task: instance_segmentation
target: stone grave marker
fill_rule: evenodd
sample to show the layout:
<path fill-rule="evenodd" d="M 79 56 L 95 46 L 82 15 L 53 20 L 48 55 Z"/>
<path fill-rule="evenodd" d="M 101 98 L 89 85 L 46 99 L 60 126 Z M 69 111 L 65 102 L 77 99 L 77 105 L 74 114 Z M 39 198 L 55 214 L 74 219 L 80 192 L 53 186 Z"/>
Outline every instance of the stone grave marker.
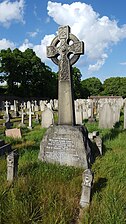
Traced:
<path fill-rule="evenodd" d="M 37 112 L 35 115 L 35 120 L 36 124 L 39 124 L 39 114 Z"/>
<path fill-rule="evenodd" d="M 27 109 L 29 110 L 31 107 L 31 102 L 29 101 L 27 101 Z"/>
<path fill-rule="evenodd" d="M 103 108 L 100 108 L 99 113 L 99 127 L 102 128 L 112 128 L 113 126 L 113 110 L 110 104 L 108 103 L 103 103 L 105 104 L 101 107 Z"/>
<path fill-rule="evenodd" d="M 82 116 L 82 108 L 80 104 L 78 107 L 79 108 L 75 110 L 75 116 L 76 124 L 82 125 L 82 119 L 83 121 Z"/>
<path fill-rule="evenodd" d="M 9 155 L 8 153 L 7 160 L 7 181 L 13 182 L 11 181 L 15 180 L 13 179 L 17 177 L 18 171 L 18 162 L 19 156 L 17 152 L 16 151 L 12 151 Z"/>
<path fill-rule="evenodd" d="M 10 113 L 6 114 L 5 114 L 4 118 L 5 120 L 5 124 L 3 125 L 7 128 L 5 129 L 10 129 L 12 127 L 12 123 L 10 121 Z"/>
<path fill-rule="evenodd" d="M 58 92 L 58 124 L 61 125 L 75 125 L 75 120 L 74 103 L 73 98 L 72 83 L 70 70 L 70 66 L 71 66 L 79 59 L 80 55 L 84 53 L 84 47 L 83 42 L 80 42 L 77 37 L 70 33 L 70 27 L 68 26 L 63 26 L 65 27 L 60 27 L 58 31 L 58 35 L 52 40 L 51 46 L 47 46 L 47 57 L 52 59 L 53 62 L 59 66 L 59 71 Z M 71 55 L 74 54 L 72 58 L 67 57 Z M 69 44 L 70 40 L 73 41 L 71 45 Z M 58 59 L 59 54 L 60 55 L 60 59 Z"/>
<path fill-rule="evenodd" d="M 27 113 L 25 113 L 23 108 L 23 104 L 20 105 L 21 109 L 20 113 L 21 117 L 21 124 L 20 122 L 19 126 L 24 127 L 25 126 L 24 121 L 24 115 Z"/>
<path fill-rule="evenodd" d="M 81 196 L 80 205 L 82 208 L 89 206 L 90 202 L 91 190 L 93 180 L 93 176 L 91 171 L 90 169 L 86 169 L 83 174 L 83 179 L 82 188 L 82 192 Z"/>
<path fill-rule="evenodd" d="M 59 65 L 59 70 L 58 93 L 58 126 L 49 127 L 44 137 L 40 144 L 40 150 L 38 158 L 43 161 L 65 165 L 80 167 L 87 169 L 89 164 L 90 159 L 89 156 L 91 151 L 89 147 L 88 137 L 87 130 L 83 126 L 75 125 L 74 101 L 73 100 L 73 89 L 70 70 L 72 65 L 79 59 L 80 55 L 84 53 L 83 42 L 80 42 L 77 37 L 71 34 L 69 25 L 68 26 L 60 27 L 58 31 L 58 35 L 52 40 L 51 46 L 47 47 L 47 56 L 52 59 L 53 62 Z M 73 42 L 70 45 L 70 39 Z M 72 54 L 72 57 L 69 56 Z"/>
<path fill-rule="evenodd" d="M 32 129 L 32 115 L 34 115 L 34 112 L 31 111 L 31 107 L 30 107 L 28 112 L 27 113 L 29 116 L 29 124 L 28 128 L 31 129 Z"/>
<path fill-rule="evenodd" d="M 18 101 L 16 100 L 14 100 L 14 110 L 13 117 L 17 117 L 18 115 Z"/>
<path fill-rule="evenodd" d="M 5 101 L 5 105 L 6 115 L 8 115 L 9 111 L 9 102 L 7 101 Z"/>
<path fill-rule="evenodd" d="M 40 110 L 41 112 L 45 110 L 46 106 L 44 102 L 41 100 L 40 101 Z"/>
<path fill-rule="evenodd" d="M 34 111 L 34 103 L 32 101 L 31 106 L 31 110 Z"/>
<path fill-rule="evenodd" d="M 21 138 L 21 130 L 18 128 L 12 128 L 14 129 L 9 129 L 5 130 L 5 135 L 8 137 L 17 138 Z"/>
<path fill-rule="evenodd" d="M 48 108 L 47 108 L 42 112 L 42 116 L 41 125 L 43 128 L 47 128 L 54 124 L 54 119 L 52 110 Z"/>
<path fill-rule="evenodd" d="M 56 99 L 54 99 L 54 108 L 52 109 L 57 110 L 58 110 L 58 100 Z"/>
<path fill-rule="evenodd" d="M 39 108 L 37 104 L 37 101 L 35 99 L 34 104 L 35 104 L 34 107 L 34 111 L 37 112 L 39 111 Z"/>

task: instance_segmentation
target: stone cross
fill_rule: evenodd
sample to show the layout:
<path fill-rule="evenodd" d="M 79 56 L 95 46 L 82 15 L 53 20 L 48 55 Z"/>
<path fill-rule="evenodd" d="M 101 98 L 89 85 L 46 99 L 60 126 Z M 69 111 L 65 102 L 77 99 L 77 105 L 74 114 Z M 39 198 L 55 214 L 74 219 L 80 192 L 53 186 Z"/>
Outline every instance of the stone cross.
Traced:
<path fill-rule="evenodd" d="M 29 116 L 29 124 L 28 128 L 31 129 L 32 129 L 32 115 L 34 115 L 34 112 L 31 111 L 31 107 L 30 107 L 28 112 L 27 113 Z"/>
<path fill-rule="evenodd" d="M 24 107 L 22 103 L 20 104 L 21 112 L 24 108 Z"/>
<path fill-rule="evenodd" d="M 8 110 L 9 106 L 9 105 L 8 101 L 5 101 L 5 107 L 7 116 L 9 112 Z"/>
<path fill-rule="evenodd" d="M 79 41 L 77 37 L 70 33 L 70 27 L 68 26 L 63 26 L 65 27 L 60 27 L 58 31 L 58 35 L 52 40 L 51 45 L 47 47 L 47 57 L 52 59 L 53 62 L 59 66 L 59 75 L 58 96 L 58 104 L 59 102 L 58 109 L 58 124 L 74 125 L 75 123 L 74 103 L 73 99 L 72 82 L 71 71 L 71 67 L 79 58 L 81 54 L 84 54 L 84 43 L 80 41 Z"/>
<path fill-rule="evenodd" d="M 21 113 L 21 124 L 24 125 L 24 117 L 25 113 L 22 108 Z"/>

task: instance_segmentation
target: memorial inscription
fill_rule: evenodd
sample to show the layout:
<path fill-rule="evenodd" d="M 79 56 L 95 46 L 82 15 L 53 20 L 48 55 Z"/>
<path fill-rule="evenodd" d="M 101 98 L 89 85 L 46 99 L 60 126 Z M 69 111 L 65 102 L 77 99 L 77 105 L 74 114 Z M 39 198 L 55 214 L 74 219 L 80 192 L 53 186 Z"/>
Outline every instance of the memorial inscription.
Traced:
<path fill-rule="evenodd" d="M 88 164 L 87 159 L 87 154 L 85 150 L 85 145 L 88 143 L 84 142 L 83 133 L 84 130 L 82 128 L 69 126 L 63 125 L 65 126 L 54 126 L 48 129 L 41 143 L 40 144 L 40 149 L 39 158 L 43 161 L 45 161 L 53 163 L 59 163 L 62 165 L 67 165 L 87 168 Z"/>

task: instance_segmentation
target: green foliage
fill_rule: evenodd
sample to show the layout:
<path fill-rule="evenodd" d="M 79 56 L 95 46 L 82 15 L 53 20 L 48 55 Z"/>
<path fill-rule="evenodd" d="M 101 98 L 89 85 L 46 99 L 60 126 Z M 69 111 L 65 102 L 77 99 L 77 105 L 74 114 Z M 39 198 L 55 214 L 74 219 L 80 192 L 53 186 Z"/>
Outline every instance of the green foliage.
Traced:
<path fill-rule="evenodd" d="M 106 79 L 104 82 L 103 86 L 104 92 L 103 90 L 102 95 L 112 95 L 126 97 L 126 78 L 124 77 L 113 77 Z"/>
<path fill-rule="evenodd" d="M 5 50 L 1 50 L 0 55 L 0 61 L 1 65 L 0 70 L 1 75 L 0 77 L 0 81 L 6 81 L 7 83 L 7 93 L 12 95 L 19 96 L 28 96 L 26 97 L 32 96 L 36 96 L 50 98 L 56 98 L 57 96 L 57 74 L 51 71 L 51 69 L 42 62 L 40 58 L 36 56 L 35 52 L 31 49 L 27 49 L 23 52 L 17 49 L 11 50 L 12 49 L 9 49 Z"/>
<path fill-rule="evenodd" d="M 81 93 L 82 89 L 81 82 L 81 77 L 82 75 L 79 69 L 75 67 L 73 67 L 71 72 L 72 74 L 73 88 L 74 99 L 82 98 L 81 97 Z"/>
<path fill-rule="evenodd" d="M 6 50 L 0 50 L 0 65 L 1 63 L 0 72 L 0 82 L 7 82 L 6 88 L 0 87 L 0 94 L 5 94 L 18 96 L 25 97 L 25 96 L 30 97 L 35 96 L 33 97 L 53 98 L 58 98 L 58 73 L 52 72 L 51 68 L 43 63 L 40 58 L 36 56 L 35 52 L 31 49 L 26 49 L 23 53 L 18 49 L 14 49 L 13 51 L 9 48 Z M 81 81 L 82 74 L 78 68 L 74 67 L 71 69 L 71 73 L 73 84 L 74 99 L 81 98 L 87 98 L 92 95 L 94 96 L 101 95 L 109 95 L 126 97 L 126 77 L 112 77 L 105 80 L 103 84 L 101 82 L 98 78 L 93 77 Z"/>
<path fill-rule="evenodd" d="M 86 95 L 83 95 L 83 98 L 88 98 L 86 97 L 93 95 L 91 96 L 95 96 L 99 95 L 102 90 L 102 84 L 100 80 L 97 78 L 94 77 L 86 79 L 81 82 L 82 84 L 83 92 L 84 90 Z"/>

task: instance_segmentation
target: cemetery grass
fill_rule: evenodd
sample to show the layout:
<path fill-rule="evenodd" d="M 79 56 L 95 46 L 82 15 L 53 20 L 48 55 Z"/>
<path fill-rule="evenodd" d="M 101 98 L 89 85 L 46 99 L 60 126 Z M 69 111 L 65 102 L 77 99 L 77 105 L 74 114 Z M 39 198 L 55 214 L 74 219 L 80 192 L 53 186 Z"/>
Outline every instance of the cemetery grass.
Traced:
<path fill-rule="evenodd" d="M 126 223 L 126 130 L 122 130 L 122 124 L 120 121 L 120 125 L 118 125 L 113 129 L 105 129 L 99 130 L 100 134 L 103 139 L 103 156 L 97 157 L 95 162 L 92 166 L 92 170 L 94 173 L 94 183 L 92 188 L 91 203 L 88 209 L 84 211 L 82 209 L 81 214 L 82 214 L 80 224 L 95 224 L 99 223 L 104 224 L 122 224 Z M 89 131 L 98 130 L 97 122 L 94 124 L 87 124 Z"/>
<path fill-rule="evenodd" d="M 35 224 L 39 223 L 46 224 L 72 224 L 76 223 L 83 224 L 95 224 L 99 223 L 108 224 L 122 224 L 126 222 L 126 187 L 126 158 L 125 154 L 126 150 L 126 131 L 123 130 L 121 125 L 113 129 L 109 129 L 99 130 L 100 134 L 103 139 L 103 156 L 96 158 L 95 162 L 92 166 L 92 170 L 94 173 L 94 181 L 92 189 L 91 204 L 89 208 L 85 210 L 81 209 L 81 215 L 79 221 L 77 221 L 79 213 L 79 202 L 81 194 L 82 169 L 77 169 L 70 167 L 48 164 L 38 161 L 38 155 L 40 142 L 46 130 L 47 129 L 40 129 L 40 125 L 33 125 L 34 129 L 31 131 L 26 128 L 22 129 L 22 139 L 17 139 L 5 138 L 5 141 L 12 144 L 13 149 L 18 149 L 19 155 L 19 166 L 18 179 L 15 179 L 14 182 L 9 184 L 6 180 L 6 159 L 1 157 L 0 162 L 0 224 L 28 224 Z M 98 130 L 97 122 L 93 124 L 85 123 L 89 131 Z"/>
<path fill-rule="evenodd" d="M 4 137 L 4 140 L 11 143 L 13 149 L 18 149 L 19 157 L 19 165 L 18 178 L 12 183 L 8 183 L 6 180 L 6 161 L 5 157 L 0 158 L 0 218 L 0 224 L 35 224 L 39 223 L 48 224 L 60 224 L 75 223 L 79 214 L 79 201 L 81 193 L 82 169 L 78 169 L 71 167 L 62 166 L 50 164 L 43 163 L 40 161 L 38 161 L 39 145 L 44 133 L 45 133 L 46 129 L 41 129 L 39 125 L 34 125 L 34 129 L 31 131 L 26 128 L 22 129 L 22 139 L 15 139 Z"/>

